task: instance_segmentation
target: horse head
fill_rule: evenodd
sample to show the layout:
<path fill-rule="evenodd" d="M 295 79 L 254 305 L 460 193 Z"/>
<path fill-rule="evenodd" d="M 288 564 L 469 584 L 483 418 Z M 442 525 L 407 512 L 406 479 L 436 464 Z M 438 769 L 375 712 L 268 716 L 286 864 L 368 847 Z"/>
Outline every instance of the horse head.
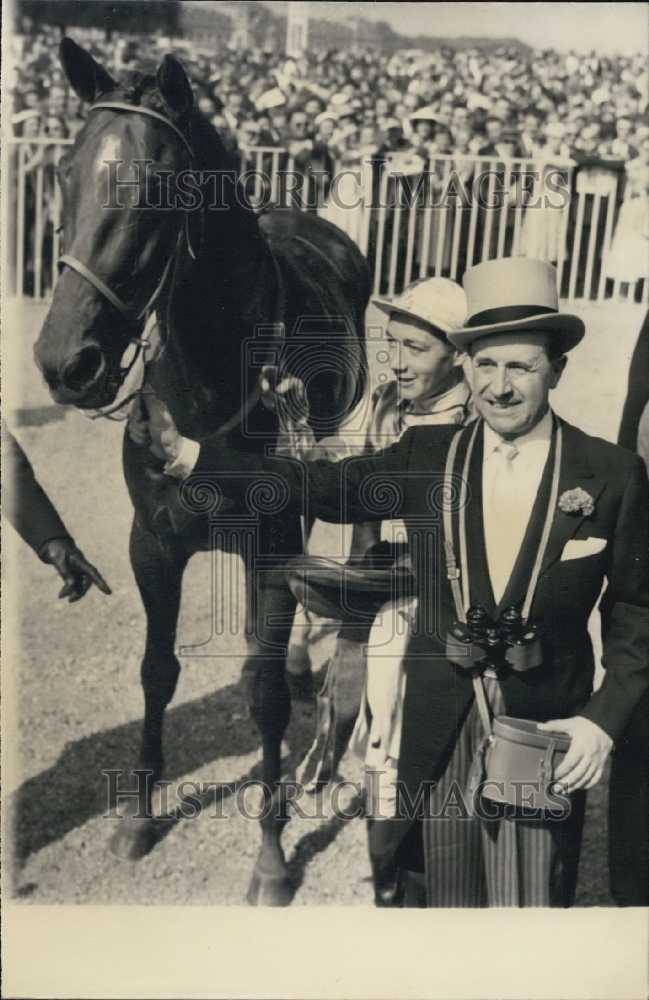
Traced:
<path fill-rule="evenodd" d="M 121 85 L 87 52 L 67 38 L 61 42 L 60 59 L 73 90 L 91 107 L 85 124 L 58 169 L 63 209 L 61 274 L 45 321 L 33 353 L 55 400 L 85 408 L 109 405 L 115 398 L 124 374 L 123 358 L 141 336 L 145 313 L 153 298 L 163 290 L 171 271 L 170 265 L 185 224 L 185 215 L 165 189 L 165 180 L 194 165 L 190 135 L 195 113 L 192 89 L 182 65 L 170 55 L 165 56 L 154 75 L 132 74 L 127 84 Z"/>

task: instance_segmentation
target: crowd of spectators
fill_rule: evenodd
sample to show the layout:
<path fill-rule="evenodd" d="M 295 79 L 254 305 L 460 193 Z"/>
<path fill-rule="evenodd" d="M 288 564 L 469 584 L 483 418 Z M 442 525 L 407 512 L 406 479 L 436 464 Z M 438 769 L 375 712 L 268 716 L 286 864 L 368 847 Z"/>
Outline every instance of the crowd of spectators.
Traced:
<path fill-rule="evenodd" d="M 354 47 L 341 51 L 314 51 L 290 60 L 276 47 L 251 47 L 243 51 L 224 45 L 217 51 L 205 51 L 198 42 L 140 35 L 109 37 L 103 29 L 70 29 L 70 33 L 118 77 L 126 69 L 154 65 L 162 51 L 174 50 L 181 56 L 194 84 L 199 108 L 212 121 L 232 149 L 258 146 L 285 147 L 293 156 L 323 145 L 336 161 L 354 158 L 359 150 L 415 151 L 425 156 L 449 152 L 476 155 L 542 156 L 544 152 L 576 158 L 627 161 L 636 157 L 649 132 L 647 65 L 645 56 L 602 56 L 502 47 L 488 50 L 440 48 L 432 53 L 413 49 L 390 55 Z M 56 59 L 60 29 L 24 20 L 14 38 L 13 125 L 16 135 L 43 135 L 58 138 L 75 134 L 83 123 L 83 105 L 67 85 Z"/>
<path fill-rule="evenodd" d="M 232 155 L 252 167 L 250 150 L 282 150 L 282 166 L 311 178 L 316 197 L 307 203 L 322 210 L 355 239 L 365 224 L 365 249 L 372 258 L 377 238 L 376 218 L 368 230 L 360 212 L 340 211 L 328 194 L 335 171 L 369 161 L 373 164 L 372 190 L 376 192 L 382 163 L 393 166 L 395 175 L 427 171 L 431 184 L 441 186 L 445 157 L 453 157 L 454 170 L 467 179 L 481 176 L 474 157 L 490 157 L 499 164 L 514 157 L 544 162 L 537 183 L 543 185 L 547 166 L 571 167 L 572 191 L 585 196 L 582 247 L 587 247 L 589 227 L 597 233 L 596 271 L 604 267 L 605 219 L 597 196 L 614 197 L 616 222 L 609 277 L 621 281 L 627 274 L 630 255 L 638 259 L 642 278 L 649 234 L 649 80 L 645 56 L 610 56 L 527 50 L 520 46 L 454 48 L 442 46 L 431 53 L 413 48 L 389 54 L 354 46 L 338 51 L 311 51 L 289 59 L 277 44 L 241 47 L 224 41 L 208 49 L 204 40 L 126 33 L 113 36 L 101 28 L 70 28 L 68 32 L 119 80 L 129 69 L 154 70 L 164 52 L 173 51 L 181 58 L 191 78 L 200 111 L 214 124 Z M 84 124 L 84 105 L 67 83 L 57 59 L 61 29 L 24 19 L 13 37 L 12 126 L 15 137 L 72 138 Z M 565 253 L 573 226 L 560 212 L 526 212 L 518 251 L 557 262 Z M 415 265 L 429 271 L 434 264 L 448 274 L 454 221 L 442 211 L 417 220 Z M 504 253 L 514 252 L 515 220 L 508 191 L 501 201 L 506 218 Z M 46 146 L 29 143 L 23 150 L 27 172 L 55 154 Z M 475 243 L 479 247 L 489 224 L 483 212 L 478 216 Z M 55 199 L 45 194 L 46 208 L 52 218 L 47 233 L 56 231 Z M 484 236 L 490 255 L 495 254 L 499 228 Z M 387 219 L 383 254 L 389 258 L 392 220 Z M 43 184 L 54 192 L 54 172 L 47 168 Z M 260 152 L 258 162 L 266 172 L 270 154 Z M 466 217 L 461 228 L 463 250 L 469 234 Z M 24 249 L 27 262 L 35 255 L 31 243 Z M 393 239 L 406 240 L 406 234 L 395 230 Z M 25 197 L 36 197 L 27 183 Z"/>

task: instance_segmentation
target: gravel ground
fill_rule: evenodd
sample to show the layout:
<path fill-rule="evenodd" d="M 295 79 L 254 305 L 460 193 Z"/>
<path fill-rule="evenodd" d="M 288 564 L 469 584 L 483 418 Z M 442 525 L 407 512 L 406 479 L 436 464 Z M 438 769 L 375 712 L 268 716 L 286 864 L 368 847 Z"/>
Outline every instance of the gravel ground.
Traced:
<path fill-rule="evenodd" d="M 258 843 L 257 823 L 240 814 L 241 794 L 207 795 L 196 818 L 167 823 L 155 848 L 140 862 L 117 861 L 106 849 L 114 822 L 104 817 L 107 785 L 101 769 L 130 767 L 136 754 L 142 708 L 138 666 L 144 638 L 144 617 L 129 566 L 127 544 L 131 512 L 119 463 L 121 427 L 104 421 L 90 422 L 75 411 L 53 409 L 31 363 L 31 346 L 43 317 L 42 307 L 5 305 L 3 328 L 4 406 L 41 479 L 87 556 L 97 564 L 114 589 L 110 599 L 94 591 L 73 607 L 56 600 L 57 582 L 50 569 L 36 561 L 9 528 L 4 536 L 4 597 L 5 793 L 15 831 L 14 895 L 36 903 L 148 903 L 239 904 L 243 901 Z M 237 688 L 244 643 L 234 634 L 222 636 L 209 647 L 214 655 L 182 657 L 183 672 L 166 726 L 167 775 L 171 782 L 168 801 L 174 806 L 181 781 L 242 783 L 255 774 L 260 755 L 257 733 Z M 319 816 L 292 819 L 283 838 L 295 887 L 294 905 L 371 904 L 372 895 L 363 821 L 334 818 L 330 796 L 325 796 Z M 559 412 L 591 431 L 614 439 L 621 409 L 629 357 L 642 318 L 639 309 L 592 306 L 586 316 L 590 337 L 575 351 L 554 403 Z M 605 858 L 606 793 L 604 784 L 591 794 L 578 898 L 583 906 L 609 903 Z M 197 555 L 186 573 L 179 631 L 180 646 L 198 646 L 210 637 L 210 555 Z M 297 703 L 286 739 L 287 767 L 306 750 L 312 737 L 313 708 Z M 343 762 L 342 775 L 352 783 L 361 780 L 361 767 L 351 756 Z M 339 803 L 352 815 L 359 806 L 351 785 L 342 787 Z M 327 639 L 316 652 L 320 664 L 327 655 Z"/>

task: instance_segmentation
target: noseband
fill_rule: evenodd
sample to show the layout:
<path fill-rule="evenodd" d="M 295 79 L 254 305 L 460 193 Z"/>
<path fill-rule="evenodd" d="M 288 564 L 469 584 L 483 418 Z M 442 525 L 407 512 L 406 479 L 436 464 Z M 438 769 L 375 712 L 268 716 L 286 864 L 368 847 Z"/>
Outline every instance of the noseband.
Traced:
<path fill-rule="evenodd" d="M 150 311 L 164 288 L 174 257 L 173 253 L 166 264 L 159 282 L 144 307 L 138 312 L 126 303 L 100 278 L 85 264 L 69 254 L 64 254 L 58 258 L 58 265 L 60 269 L 66 266 L 78 274 L 91 285 L 132 325 L 139 323 Z M 188 153 L 193 163 L 196 155 L 185 135 L 171 120 L 158 112 L 143 106 L 133 105 L 127 103 L 106 101 L 93 104 L 88 113 L 101 109 L 130 112 L 146 116 L 161 122 L 175 133 Z M 141 336 L 130 337 L 130 342 L 141 348 L 148 346 L 148 339 Z M 188 252 L 195 258 L 187 233 Z M 125 373 L 128 374 L 135 358 Z"/>

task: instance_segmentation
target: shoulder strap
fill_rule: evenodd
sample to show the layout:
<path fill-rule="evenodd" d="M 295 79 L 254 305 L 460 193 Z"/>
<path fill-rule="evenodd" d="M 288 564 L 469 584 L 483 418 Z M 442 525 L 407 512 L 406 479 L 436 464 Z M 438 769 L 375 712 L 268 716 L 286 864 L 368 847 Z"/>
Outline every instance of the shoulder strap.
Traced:
<path fill-rule="evenodd" d="M 453 470 L 460 440 L 464 430 L 460 430 L 454 436 L 451 441 L 446 460 L 442 495 L 443 501 L 443 521 L 444 543 L 447 577 L 450 584 L 455 606 L 457 621 L 466 622 L 466 616 L 460 588 L 460 571 L 457 565 L 453 543 L 452 516 L 452 500 L 454 495 L 453 484 Z M 466 499 L 463 493 L 465 489 L 464 481 L 460 488 L 460 502 Z"/>
<path fill-rule="evenodd" d="M 445 467 L 443 498 L 444 502 L 443 511 L 444 541 L 447 575 L 451 587 L 458 621 L 466 624 L 466 613 L 470 596 L 466 547 L 466 532 L 465 528 L 466 514 L 468 469 L 480 421 L 476 421 L 470 432 L 471 436 L 467 447 L 460 489 L 460 537 L 462 574 L 457 565 L 453 545 L 451 501 L 454 495 L 452 477 L 460 438 L 465 431 L 459 431 L 451 441 Z M 485 736 L 489 736 L 491 732 L 491 716 L 482 678 L 475 669 L 472 674 L 472 681 L 477 705 Z"/>

